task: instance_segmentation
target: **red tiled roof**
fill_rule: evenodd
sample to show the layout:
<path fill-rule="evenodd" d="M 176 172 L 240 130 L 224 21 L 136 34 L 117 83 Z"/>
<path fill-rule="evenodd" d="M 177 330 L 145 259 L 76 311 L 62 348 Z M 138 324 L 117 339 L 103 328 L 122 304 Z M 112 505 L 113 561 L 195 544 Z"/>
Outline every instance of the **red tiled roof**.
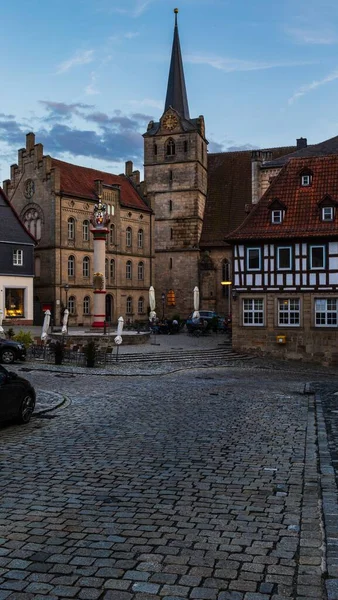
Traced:
<path fill-rule="evenodd" d="M 245 206 L 252 203 L 251 149 L 247 151 L 239 151 L 208 154 L 208 189 L 203 226 L 200 244 L 201 248 L 219 246 L 224 246 L 226 234 L 238 227 L 246 217 Z M 274 159 L 294 151 L 294 147 L 281 147 L 269 149 Z"/>
<path fill-rule="evenodd" d="M 243 223 L 225 239 L 229 241 L 252 239 L 300 238 L 338 236 L 338 216 L 333 222 L 323 222 L 320 217 L 320 212 L 318 204 L 328 194 L 334 201 L 338 200 L 338 155 L 330 155 L 332 156 L 292 159 L 286 164 L 258 203 L 252 210 Z M 271 224 L 271 212 L 268 207 L 273 199 L 277 199 L 284 203 L 287 208 L 282 224 Z M 300 173 L 305 166 L 313 172 L 312 185 L 305 187 L 301 187 Z"/>
<path fill-rule="evenodd" d="M 61 191 L 66 194 L 78 196 L 94 200 L 97 200 L 94 181 L 98 179 L 102 180 L 104 184 L 111 185 L 119 185 L 121 189 L 120 200 L 122 206 L 129 208 L 138 209 L 148 213 L 152 211 L 141 197 L 128 178 L 123 175 L 115 175 L 86 167 L 75 165 L 52 158 L 52 167 L 56 167 L 60 169 L 60 183 Z"/>

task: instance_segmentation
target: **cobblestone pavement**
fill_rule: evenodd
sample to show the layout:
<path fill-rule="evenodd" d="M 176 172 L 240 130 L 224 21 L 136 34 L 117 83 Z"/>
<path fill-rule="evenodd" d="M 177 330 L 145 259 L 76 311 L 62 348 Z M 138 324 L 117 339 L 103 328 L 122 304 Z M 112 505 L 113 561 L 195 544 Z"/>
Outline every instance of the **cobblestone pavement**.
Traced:
<path fill-rule="evenodd" d="M 325 599 L 326 593 L 322 578 L 324 564 L 314 405 L 314 396 L 303 394 L 305 375 L 282 371 L 267 372 L 245 366 L 241 368 L 194 370 L 153 378 L 129 378 L 32 371 L 26 375 L 37 387 L 71 397 L 71 404 L 55 412 L 35 417 L 27 427 L 10 426 L 0 427 L 0 600 L 34 600 L 68 598 L 118 600 L 248 600 Z"/>

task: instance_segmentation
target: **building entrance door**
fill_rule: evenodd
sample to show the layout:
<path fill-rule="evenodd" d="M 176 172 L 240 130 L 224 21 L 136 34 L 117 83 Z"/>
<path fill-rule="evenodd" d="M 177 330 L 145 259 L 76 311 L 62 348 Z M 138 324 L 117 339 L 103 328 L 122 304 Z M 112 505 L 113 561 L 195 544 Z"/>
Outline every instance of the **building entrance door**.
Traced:
<path fill-rule="evenodd" d="M 106 320 L 109 324 L 110 323 L 113 321 L 114 309 L 114 303 L 113 296 L 109 294 L 107 294 L 106 297 Z"/>

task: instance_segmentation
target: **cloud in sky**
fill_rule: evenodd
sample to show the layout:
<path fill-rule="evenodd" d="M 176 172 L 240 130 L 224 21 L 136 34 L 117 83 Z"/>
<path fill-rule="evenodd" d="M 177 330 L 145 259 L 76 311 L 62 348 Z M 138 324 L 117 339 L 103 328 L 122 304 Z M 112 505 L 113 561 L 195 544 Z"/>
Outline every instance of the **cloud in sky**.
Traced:
<path fill-rule="evenodd" d="M 93 70 L 90 75 L 90 80 L 89 84 L 85 87 L 85 94 L 88 95 L 95 95 L 100 94 L 100 91 L 96 88 L 97 76 L 96 74 Z"/>
<path fill-rule="evenodd" d="M 307 61 L 255 61 L 232 58 L 207 55 L 188 55 L 185 61 L 194 64 L 205 64 L 222 71 L 229 72 L 265 70 L 269 69 L 287 67 L 294 67 L 308 65 L 314 63 Z"/>
<path fill-rule="evenodd" d="M 91 109 L 95 107 L 92 105 L 81 103 L 77 103 L 69 104 L 61 102 L 51 101 L 46 101 L 42 100 L 38 102 L 43 105 L 48 112 L 48 116 L 43 118 L 42 120 L 48 122 L 48 121 L 67 120 L 71 119 L 73 115 L 82 116 L 83 114 L 82 110 Z"/>
<path fill-rule="evenodd" d="M 61 74 L 66 72 L 70 70 L 74 67 L 90 63 L 94 60 L 94 50 L 87 50 L 85 51 L 77 51 L 74 56 L 67 60 L 59 64 L 57 68 L 57 74 Z"/>
<path fill-rule="evenodd" d="M 156 99 L 144 98 L 146 99 L 138 100 L 130 100 L 129 103 L 132 106 L 139 107 L 144 106 L 158 109 L 162 111 L 163 111 L 164 107 L 164 101 L 154 100 Z"/>
<path fill-rule="evenodd" d="M 309 84 L 305 84 L 298 89 L 288 101 L 288 104 L 293 104 L 296 100 L 312 91 L 313 90 L 318 88 L 337 79 L 338 79 L 338 70 L 335 70 L 324 78 L 320 80 L 316 80 Z"/>
<path fill-rule="evenodd" d="M 299 27 L 286 27 L 285 31 L 292 40 L 297 44 L 322 45 L 331 45 L 337 43 L 338 39 L 336 35 L 332 31 L 326 30 L 322 30 L 317 28 L 311 29 Z"/>

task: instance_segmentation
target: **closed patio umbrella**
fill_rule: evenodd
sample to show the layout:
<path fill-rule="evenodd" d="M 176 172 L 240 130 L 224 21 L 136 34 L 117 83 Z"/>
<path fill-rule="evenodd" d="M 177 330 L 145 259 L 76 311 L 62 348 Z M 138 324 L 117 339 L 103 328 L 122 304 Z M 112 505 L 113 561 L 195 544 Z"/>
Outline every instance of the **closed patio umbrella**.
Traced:
<path fill-rule="evenodd" d="M 61 333 L 63 334 L 67 334 L 68 330 L 68 323 L 69 313 L 68 309 L 65 309 L 63 317 L 62 328 Z"/>
<path fill-rule="evenodd" d="M 199 300 L 200 302 L 199 295 L 199 288 L 196 286 L 193 291 L 193 295 L 194 309 L 193 318 L 197 318 L 198 319 L 200 318 L 199 307 Z"/>
<path fill-rule="evenodd" d="M 151 321 L 154 319 L 156 319 L 156 314 L 155 310 L 156 304 L 155 295 L 155 291 L 153 286 L 152 285 L 149 289 L 149 303 L 150 309 L 149 320 Z"/>
<path fill-rule="evenodd" d="M 4 335 L 4 330 L 2 326 L 3 316 L 3 312 L 1 308 L 0 310 L 0 337 Z"/>
<path fill-rule="evenodd" d="M 117 347 L 116 358 L 116 363 L 118 360 L 118 355 L 119 345 L 122 344 L 122 335 L 124 323 L 124 320 L 122 316 L 120 316 L 118 320 L 117 333 L 116 338 L 115 336 L 114 341 Z"/>
<path fill-rule="evenodd" d="M 41 338 L 42 341 L 46 341 L 48 335 L 49 325 L 50 327 L 51 312 L 48 310 L 46 310 L 45 313 L 43 325 L 42 329 Z"/>

